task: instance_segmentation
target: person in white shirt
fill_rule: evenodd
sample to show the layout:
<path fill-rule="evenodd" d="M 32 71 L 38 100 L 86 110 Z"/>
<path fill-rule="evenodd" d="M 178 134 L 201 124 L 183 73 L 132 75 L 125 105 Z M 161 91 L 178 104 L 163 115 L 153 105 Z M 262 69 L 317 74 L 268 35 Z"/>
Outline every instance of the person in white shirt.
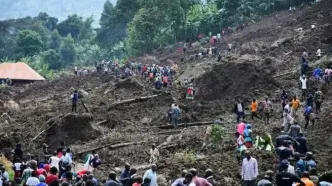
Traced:
<path fill-rule="evenodd" d="M 26 185 L 31 186 L 35 186 L 39 184 L 40 182 L 38 178 L 36 177 L 36 173 L 34 172 L 32 172 L 31 177 L 29 177 L 26 183 Z"/>
<path fill-rule="evenodd" d="M 308 83 L 308 79 L 307 81 L 306 75 L 304 75 L 300 77 L 301 86 L 302 94 L 302 98 L 306 98 L 306 94 Z"/>
<path fill-rule="evenodd" d="M 159 150 L 157 149 L 155 144 L 152 144 L 152 148 L 150 150 L 150 154 L 149 152 L 150 156 L 150 164 L 153 164 L 157 162 L 159 157 Z"/>
<path fill-rule="evenodd" d="M 258 174 L 258 168 L 257 161 L 256 159 L 251 157 L 250 153 L 248 150 L 244 153 L 246 153 L 246 158 L 244 158 L 242 164 L 241 179 L 243 180 L 244 186 L 254 186 L 255 184 L 255 179 L 257 178 Z"/>
<path fill-rule="evenodd" d="M 50 157 L 49 163 L 51 167 L 53 167 L 57 168 L 58 172 L 59 170 L 59 163 L 60 159 L 56 156 L 58 155 L 56 153 L 54 156 Z"/>
<path fill-rule="evenodd" d="M 1 167 L 1 171 L 2 177 L 1 177 L 4 184 L 6 184 L 9 180 L 9 174 L 6 172 L 4 167 Z"/>
<path fill-rule="evenodd" d="M 289 164 L 288 167 L 288 168 L 287 172 L 295 175 L 295 170 L 294 166 L 293 166 Z"/>
<path fill-rule="evenodd" d="M 288 100 L 286 100 L 286 106 L 284 107 L 283 118 L 283 122 L 282 127 L 285 128 L 285 127 L 288 123 L 292 124 L 294 123 L 294 119 L 295 118 L 291 117 L 290 106 L 288 103 Z"/>
<path fill-rule="evenodd" d="M 74 70 L 75 75 L 79 74 L 78 73 L 78 67 L 76 66 L 75 65 Z"/>
<path fill-rule="evenodd" d="M 320 59 L 321 57 L 321 52 L 322 54 L 321 49 L 318 49 L 316 53 L 317 59 Z"/>

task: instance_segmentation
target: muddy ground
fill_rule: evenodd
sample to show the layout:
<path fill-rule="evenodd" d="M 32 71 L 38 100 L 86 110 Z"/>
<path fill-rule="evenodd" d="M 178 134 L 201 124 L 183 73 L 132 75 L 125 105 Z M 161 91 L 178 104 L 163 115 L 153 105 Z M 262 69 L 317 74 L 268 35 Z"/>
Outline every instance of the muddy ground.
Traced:
<path fill-rule="evenodd" d="M 0 149 L 14 148 L 16 143 L 21 143 L 26 152 L 39 153 L 44 142 L 50 145 L 50 151 L 54 151 L 63 139 L 76 154 L 96 148 L 104 164 L 95 175 L 100 178 L 105 178 L 108 172 L 123 166 L 126 161 L 139 168 L 142 173 L 147 166 L 149 157 L 146 153 L 152 143 L 156 143 L 160 150 L 159 173 L 166 179 L 159 185 L 164 185 L 178 176 L 184 168 L 196 167 L 201 173 L 207 168 L 212 168 L 215 172 L 217 180 L 228 185 L 239 185 L 239 168 L 232 145 L 234 140 L 235 117 L 231 112 L 236 99 L 241 98 L 249 108 L 249 103 L 252 98 L 260 100 L 268 96 L 274 101 L 275 111 L 270 125 L 266 126 L 261 120 L 249 121 L 253 124 L 255 133 L 260 134 L 266 131 L 271 133 L 275 137 L 280 130 L 281 123 L 280 114 L 280 103 L 276 98 L 283 88 L 291 95 L 299 95 L 298 82 L 299 55 L 306 49 L 310 56 L 310 66 L 323 65 L 331 61 L 331 57 L 325 57 L 321 60 L 314 60 L 314 53 L 319 47 L 327 55 L 327 47 L 331 44 L 332 22 L 331 1 L 324 1 L 314 7 L 307 7 L 295 14 L 280 12 L 277 16 L 273 15 L 234 34 L 217 45 L 221 48 L 226 48 L 231 41 L 235 47 L 235 51 L 218 62 L 214 57 L 181 62 L 181 58 L 187 59 L 189 55 L 196 54 L 199 48 L 190 48 L 185 56 L 175 53 L 170 54 L 161 52 L 140 58 L 143 63 L 170 64 L 170 60 L 180 65 L 180 72 L 176 75 L 180 80 L 188 76 L 195 78 L 194 85 L 197 90 L 196 100 L 190 101 L 184 99 L 185 89 L 172 87 L 159 91 L 154 90 L 151 84 L 139 76 L 124 80 L 116 80 L 109 75 L 92 74 L 86 77 L 77 77 L 71 76 L 52 81 L 40 82 L 29 85 L 9 87 L 0 91 L 0 110 L 1 116 Z M 323 112 L 318 115 L 316 126 L 310 126 L 306 133 L 310 150 L 314 152 L 318 163 L 319 173 L 331 169 L 332 156 L 330 132 L 331 110 L 330 106 L 332 95 L 330 86 L 324 86 L 324 95 Z M 209 121 L 222 117 L 229 132 L 221 149 L 210 145 L 205 152 L 200 152 L 206 126 L 189 127 L 176 130 L 172 129 L 161 129 L 157 127 L 167 123 L 167 111 L 173 102 L 178 102 L 182 110 L 181 123 Z M 255 150 L 253 156 L 258 159 L 260 175 L 269 169 L 274 170 L 276 162 L 273 154 Z M 91 113 L 87 113 L 81 103 L 78 107 L 78 113 L 71 113 L 70 93 L 76 89 L 85 97 L 80 100 L 85 103 Z M 123 100 L 156 94 L 161 94 L 161 96 L 135 103 L 121 105 L 109 108 L 111 104 Z M 117 148 L 112 144 L 135 142 L 127 147 Z M 80 162 L 85 153 L 75 156 L 76 161 Z M 312 30 L 310 24 L 316 24 L 317 28 Z M 303 125 L 303 117 L 297 119 Z M 303 32 L 296 31 L 301 27 Z M 45 133 L 40 132 L 49 128 Z M 320 83 L 314 86 L 321 87 Z"/>

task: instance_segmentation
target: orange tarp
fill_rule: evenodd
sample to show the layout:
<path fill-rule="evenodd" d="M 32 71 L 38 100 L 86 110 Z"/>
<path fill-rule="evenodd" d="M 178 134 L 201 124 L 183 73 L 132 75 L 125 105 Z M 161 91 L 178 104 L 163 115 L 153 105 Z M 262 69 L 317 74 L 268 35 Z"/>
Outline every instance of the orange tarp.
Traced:
<path fill-rule="evenodd" d="M 15 63 L 4 63 L 0 64 L 0 79 L 5 79 L 9 78 L 13 80 L 30 80 L 34 81 L 39 80 L 45 80 L 45 78 L 44 78 L 29 66 L 26 64 L 22 62 L 19 62 Z"/>

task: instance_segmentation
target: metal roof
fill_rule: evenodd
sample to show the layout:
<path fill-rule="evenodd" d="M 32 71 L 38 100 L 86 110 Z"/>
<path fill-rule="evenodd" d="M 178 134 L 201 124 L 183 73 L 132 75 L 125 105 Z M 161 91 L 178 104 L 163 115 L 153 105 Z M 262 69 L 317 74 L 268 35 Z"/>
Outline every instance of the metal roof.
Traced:
<path fill-rule="evenodd" d="M 34 80 L 32 81 L 41 80 L 45 80 L 45 79 L 28 65 L 26 63 L 20 62 L 16 62 L 18 63 L 1 63 L 0 66 L 0 79 L 5 79 L 9 78 L 13 80 Z"/>

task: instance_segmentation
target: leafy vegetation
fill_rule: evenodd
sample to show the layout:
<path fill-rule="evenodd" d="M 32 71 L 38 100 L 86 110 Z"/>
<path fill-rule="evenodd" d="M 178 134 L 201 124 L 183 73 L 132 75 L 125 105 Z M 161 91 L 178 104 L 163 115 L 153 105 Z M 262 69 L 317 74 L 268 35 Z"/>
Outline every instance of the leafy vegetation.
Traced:
<path fill-rule="evenodd" d="M 75 14 L 70 15 L 64 20 L 56 17 L 52 17 L 43 11 L 35 17 L 29 17 L 0 21 L 0 59 L 7 61 L 18 61 L 23 59 L 39 72 L 49 76 L 53 70 L 59 70 L 74 65 L 80 66 L 93 65 L 97 60 L 118 58 L 125 60 L 131 56 L 141 55 L 171 45 L 190 40 L 194 42 L 199 34 L 209 35 L 209 33 L 216 34 L 228 27 L 234 28 L 240 24 L 254 23 L 264 16 L 280 10 L 287 9 L 291 6 L 298 6 L 312 2 L 313 0 L 208 0 L 204 3 L 200 0 L 117 0 L 115 5 L 108 0 L 103 0 L 104 4 L 99 23 L 101 28 L 93 29 L 94 19 L 91 15 L 84 18 Z M 89 2 L 76 2 L 74 7 L 86 6 Z M 6 0 L 2 5 L 7 7 L 11 5 L 10 1 Z M 60 4 L 50 1 L 55 8 Z"/>

